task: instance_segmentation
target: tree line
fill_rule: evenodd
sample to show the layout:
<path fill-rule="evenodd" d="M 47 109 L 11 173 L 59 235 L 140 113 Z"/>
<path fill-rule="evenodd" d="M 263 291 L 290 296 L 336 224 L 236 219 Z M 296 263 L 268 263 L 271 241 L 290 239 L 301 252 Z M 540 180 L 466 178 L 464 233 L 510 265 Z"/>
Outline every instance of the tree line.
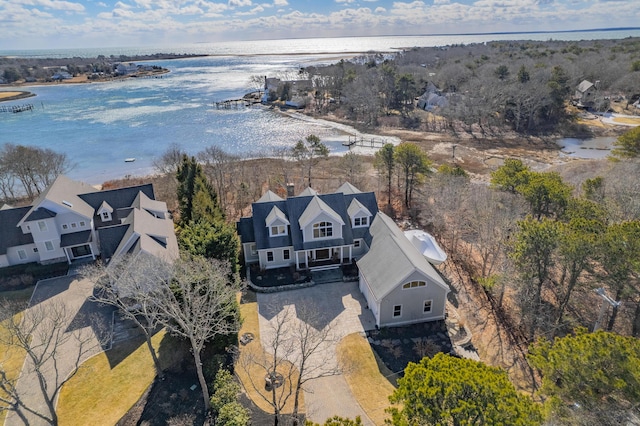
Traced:
<path fill-rule="evenodd" d="M 571 41 L 499 41 L 477 44 L 414 48 L 403 51 L 392 58 L 373 54 L 350 61 L 343 60 L 329 66 L 308 67 L 303 69 L 314 82 L 313 106 L 317 114 L 332 112 L 368 127 L 389 125 L 433 131 L 472 132 L 486 136 L 499 135 L 507 128 L 522 134 L 541 134 L 562 131 L 569 134 L 579 132 L 568 121 L 575 112 L 569 112 L 566 107 L 580 82 L 586 80 L 597 84 L 593 109 L 604 112 L 614 103 L 632 113 L 630 105 L 640 97 L 640 39 L 629 38 L 620 40 Z M 416 101 L 426 90 L 443 97 L 445 102 L 433 111 L 438 115 L 427 115 L 416 110 Z"/>

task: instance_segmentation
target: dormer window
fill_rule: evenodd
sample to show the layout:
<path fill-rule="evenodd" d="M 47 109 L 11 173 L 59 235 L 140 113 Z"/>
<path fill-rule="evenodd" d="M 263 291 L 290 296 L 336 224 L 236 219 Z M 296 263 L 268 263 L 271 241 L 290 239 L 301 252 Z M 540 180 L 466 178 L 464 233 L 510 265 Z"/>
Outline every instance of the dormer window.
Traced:
<path fill-rule="evenodd" d="M 278 207 L 274 206 L 265 220 L 265 223 L 269 230 L 270 237 L 282 236 L 288 234 L 288 225 L 290 224 L 286 216 Z"/>
<path fill-rule="evenodd" d="M 324 238 L 328 238 L 333 236 L 333 225 L 331 222 L 327 222 L 323 221 L 318 223 L 313 224 L 313 238 L 315 239 Z"/>
<path fill-rule="evenodd" d="M 276 225 L 270 227 L 270 236 L 272 237 L 276 236 L 287 235 L 287 226 L 285 225 Z"/>
<path fill-rule="evenodd" d="M 354 222 L 353 226 L 356 227 L 363 227 L 368 226 L 369 222 L 369 217 L 367 216 L 363 217 L 358 217 L 354 218 Z"/>

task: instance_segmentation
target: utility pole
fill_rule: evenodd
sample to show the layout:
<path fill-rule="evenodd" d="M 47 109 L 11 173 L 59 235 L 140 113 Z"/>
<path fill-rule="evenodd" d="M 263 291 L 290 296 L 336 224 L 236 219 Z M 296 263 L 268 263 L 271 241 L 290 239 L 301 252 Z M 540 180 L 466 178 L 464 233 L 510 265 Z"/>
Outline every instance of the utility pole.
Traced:
<path fill-rule="evenodd" d="M 620 306 L 621 302 L 614 300 L 606 294 L 605 288 L 599 288 L 595 290 L 595 291 L 603 300 L 598 317 L 594 326 L 593 330 L 594 332 L 598 330 L 604 317 L 605 311 L 606 313 L 607 304 L 615 308 Z"/>

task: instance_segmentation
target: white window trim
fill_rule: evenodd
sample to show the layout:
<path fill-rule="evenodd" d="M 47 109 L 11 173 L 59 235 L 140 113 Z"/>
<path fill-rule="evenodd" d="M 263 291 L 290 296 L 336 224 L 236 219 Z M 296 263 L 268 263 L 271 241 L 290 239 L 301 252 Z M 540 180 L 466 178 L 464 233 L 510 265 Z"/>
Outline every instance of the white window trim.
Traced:
<path fill-rule="evenodd" d="M 266 259 L 268 263 L 275 261 L 274 251 L 267 251 L 266 254 Z M 269 255 L 271 255 L 271 260 L 269 260 Z"/>
<path fill-rule="evenodd" d="M 402 289 L 405 290 L 409 290 L 415 288 L 417 288 L 426 287 L 427 283 L 423 280 L 412 280 L 414 281 L 407 282 L 402 285 Z M 413 283 L 416 283 L 416 286 L 412 286 Z M 405 286 L 410 286 L 408 287 Z"/>
<path fill-rule="evenodd" d="M 84 227 L 86 226 L 86 222 L 84 221 L 80 221 L 79 224 L 80 227 Z"/>
<path fill-rule="evenodd" d="M 286 225 L 272 225 L 269 227 L 269 231 L 270 237 L 283 236 L 289 235 L 288 234 L 288 230 Z M 276 232 L 274 234 L 273 229 L 276 228 Z M 279 232 L 281 227 L 283 232 Z"/>
<path fill-rule="evenodd" d="M 37 224 L 38 224 L 38 228 L 40 232 L 46 232 L 48 229 L 47 225 L 45 221 L 38 221 Z"/>
<path fill-rule="evenodd" d="M 354 248 L 360 248 L 361 246 L 361 240 L 359 239 L 357 239 L 353 241 L 353 244 Z"/>
<path fill-rule="evenodd" d="M 433 312 L 433 299 L 428 299 L 423 301 L 423 314 L 429 314 Z M 427 303 L 431 304 L 429 305 L 430 309 L 428 311 L 424 309 Z"/>
<path fill-rule="evenodd" d="M 73 222 L 69 225 L 71 225 L 71 228 L 77 228 L 77 223 L 75 222 Z"/>
<path fill-rule="evenodd" d="M 290 249 L 286 248 L 288 249 L 283 249 L 283 260 L 290 260 L 291 258 L 291 253 Z"/>
<path fill-rule="evenodd" d="M 402 316 L 402 311 L 403 305 L 401 304 L 397 305 L 393 305 L 392 313 L 392 317 L 395 318 L 401 318 Z M 399 307 L 400 309 L 400 311 L 398 315 L 396 315 L 396 307 Z"/>
<path fill-rule="evenodd" d="M 366 216 L 357 216 L 353 217 L 352 226 L 354 228 L 368 227 L 370 225 L 369 222 L 369 216 L 365 215 Z M 356 224 L 356 219 L 360 220 L 360 224 Z M 366 222 L 364 225 L 362 222 L 364 219 Z"/>
<path fill-rule="evenodd" d="M 257 251 L 257 247 L 255 243 L 251 243 L 249 246 L 249 251 L 251 256 L 255 256 L 259 253 Z"/>
<path fill-rule="evenodd" d="M 335 225 L 332 221 L 323 220 L 319 222 L 314 222 L 311 226 L 311 238 L 315 240 L 331 239 L 335 238 L 333 233 Z M 325 230 L 325 236 L 320 236 L 316 237 L 315 232 L 316 228 L 318 230 L 318 234 L 320 234 L 320 228 Z M 331 229 L 331 235 L 326 237 L 327 229 Z M 329 227 L 326 225 L 321 228 L 319 224 L 324 224 L 322 223 L 331 225 Z M 315 226 L 318 225 L 318 228 Z"/>
<path fill-rule="evenodd" d="M 103 222 L 110 221 L 111 221 L 111 214 L 109 211 L 105 210 L 103 210 L 100 214 L 101 219 Z"/>
<path fill-rule="evenodd" d="M 19 249 L 17 250 L 18 258 L 21 260 L 25 260 L 27 259 L 27 255 L 25 250 L 23 249 Z"/>
<path fill-rule="evenodd" d="M 62 224 L 62 229 L 65 230 L 69 229 L 69 225 L 65 223 L 66 224 Z"/>
<path fill-rule="evenodd" d="M 49 240 L 44 242 L 45 248 L 48 251 L 54 251 L 55 249 L 55 245 L 54 247 L 53 241 Z M 51 248 L 48 247 L 48 244 L 52 245 L 51 246 Z"/>

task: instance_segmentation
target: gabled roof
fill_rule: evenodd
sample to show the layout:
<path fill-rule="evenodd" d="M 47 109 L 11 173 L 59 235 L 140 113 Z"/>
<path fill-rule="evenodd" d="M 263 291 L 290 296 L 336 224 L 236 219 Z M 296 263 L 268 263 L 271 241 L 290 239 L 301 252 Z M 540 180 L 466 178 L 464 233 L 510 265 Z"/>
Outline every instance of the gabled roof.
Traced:
<path fill-rule="evenodd" d="M 334 220 L 342 225 L 346 224 L 342 219 L 338 213 L 337 213 L 323 201 L 317 196 L 314 196 L 300 217 L 298 221 L 301 228 L 305 228 L 322 213 L 324 213 L 331 217 Z"/>
<path fill-rule="evenodd" d="M 144 185 L 135 186 L 103 191 L 96 191 L 94 188 L 92 192 L 79 195 L 79 197 L 91 206 L 93 211 L 97 211 L 104 201 L 115 210 L 123 208 L 131 207 L 138 196 L 139 192 L 143 192 L 149 199 L 155 199 L 152 184 L 146 184 Z"/>
<path fill-rule="evenodd" d="M 130 207 L 136 208 L 147 211 L 155 216 L 159 217 L 164 218 L 165 214 L 167 211 L 167 206 L 165 202 L 160 201 L 149 198 L 144 192 L 140 191 L 139 190 L 138 194 Z"/>
<path fill-rule="evenodd" d="M 367 210 L 375 214 L 378 210 L 375 194 L 371 192 L 348 194 L 338 192 L 313 196 L 299 196 L 271 202 L 257 202 L 252 204 L 252 217 L 243 218 L 236 224 L 242 243 L 255 242 L 257 250 L 262 250 L 283 247 L 292 247 L 296 250 L 320 248 L 353 243 L 354 238 L 363 238 L 367 243 L 371 240 L 367 227 L 351 228 L 351 220 L 347 212 L 347 208 L 353 199 L 357 199 Z M 324 211 L 333 211 L 332 216 L 337 222 L 342 224 L 342 238 L 326 239 L 315 241 L 304 241 L 300 226 L 290 226 L 290 232 L 286 235 L 271 237 L 265 224 L 266 218 L 271 212 L 274 206 L 284 213 L 290 224 L 300 224 L 300 220 L 306 212 L 312 219 L 318 216 L 311 213 L 320 213 Z"/>
<path fill-rule="evenodd" d="M 56 210 L 63 211 L 71 211 L 88 218 L 92 218 L 94 210 L 81 199 L 78 195 L 97 191 L 93 187 L 84 183 L 73 180 L 61 174 L 48 188 L 39 195 L 33 203 L 30 210 L 17 225 L 20 226 L 24 221 L 37 220 L 32 218 L 31 214 L 37 210 L 44 204 L 48 210 L 56 212 Z M 38 217 L 37 215 L 32 217 Z"/>
<path fill-rule="evenodd" d="M 361 191 L 350 183 L 349 182 L 345 182 L 335 191 L 336 193 L 351 194 L 362 193 L 362 191 Z"/>
<path fill-rule="evenodd" d="M 33 239 L 31 233 L 24 234 L 18 224 L 31 208 L 30 206 L 17 208 L 0 209 L 0 255 L 6 254 L 9 247 L 19 246 L 33 243 Z"/>
<path fill-rule="evenodd" d="M 350 217 L 354 217 L 355 216 L 359 213 L 361 212 L 368 216 L 372 216 L 372 213 L 359 201 L 355 198 L 351 201 L 351 202 L 347 210 L 348 213 Z"/>
<path fill-rule="evenodd" d="M 381 212 L 378 212 L 371 226 L 370 230 L 372 241 L 369 252 L 357 261 L 358 269 L 369 285 L 374 297 L 378 300 L 382 299 L 401 284 L 414 272 L 420 272 L 430 280 L 430 284 L 438 285 L 448 292 L 449 287 L 433 267 L 405 236 L 393 220 Z"/>
<path fill-rule="evenodd" d="M 314 196 L 319 194 L 317 191 L 310 187 L 307 187 L 307 188 L 297 195 L 297 197 Z"/>
<path fill-rule="evenodd" d="M 268 190 L 260 199 L 255 202 L 258 203 L 269 202 L 278 201 L 282 201 L 283 199 L 276 194 L 270 190 Z"/>
<path fill-rule="evenodd" d="M 287 218 L 285 214 L 276 206 L 273 206 L 273 207 L 270 212 L 267 216 L 265 220 L 265 224 L 266 226 L 270 226 L 277 220 L 287 225 L 291 225 Z"/>
<path fill-rule="evenodd" d="M 99 212 L 106 211 L 110 213 L 111 213 L 115 210 L 105 201 L 103 201 L 103 202 L 96 211 Z"/>

